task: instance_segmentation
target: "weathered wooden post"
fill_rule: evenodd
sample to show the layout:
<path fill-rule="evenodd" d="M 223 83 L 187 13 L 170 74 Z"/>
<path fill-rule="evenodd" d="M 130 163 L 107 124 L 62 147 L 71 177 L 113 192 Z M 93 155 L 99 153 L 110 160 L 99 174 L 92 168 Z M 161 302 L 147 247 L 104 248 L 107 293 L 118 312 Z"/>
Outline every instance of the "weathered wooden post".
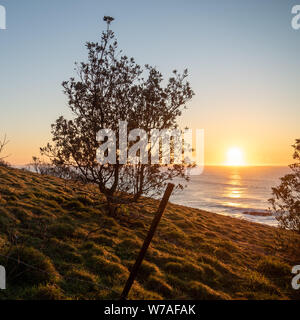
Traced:
<path fill-rule="evenodd" d="M 174 184 L 169 183 L 163 197 L 161 201 L 157 212 L 153 220 L 149 231 L 146 238 L 145 239 L 142 247 L 134 265 L 131 271 L 128 279 L 121 295 L 121 300 L 126 300 L 126 299 L 134 281 L 138 271 L 141 265 L 154 234 L 162 216 L 167 204 L 174 187 Z"/>

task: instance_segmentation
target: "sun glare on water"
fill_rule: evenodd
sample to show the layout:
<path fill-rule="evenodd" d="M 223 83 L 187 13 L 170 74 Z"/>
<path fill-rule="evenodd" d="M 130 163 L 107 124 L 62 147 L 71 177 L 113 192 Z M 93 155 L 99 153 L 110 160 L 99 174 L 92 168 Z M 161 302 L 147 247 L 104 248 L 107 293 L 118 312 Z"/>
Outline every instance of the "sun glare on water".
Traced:
<path fill-rule="evenodd" d="M 234 148 L 230 148 L 227 152 L 227 158 L 226 165 L 231 166 L 241 166 L 245 165 L 244 156 L 243 152 L 240 148 L 232 147 Z"/>

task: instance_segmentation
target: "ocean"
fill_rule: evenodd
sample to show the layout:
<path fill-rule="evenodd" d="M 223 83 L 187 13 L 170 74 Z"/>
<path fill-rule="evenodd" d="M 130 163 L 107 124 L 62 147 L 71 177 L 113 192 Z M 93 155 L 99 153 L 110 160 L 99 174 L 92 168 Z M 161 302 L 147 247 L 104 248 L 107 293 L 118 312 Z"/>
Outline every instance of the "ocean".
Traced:
<path fill-rule="evenodd" d="M 216 213 L 233 217 L 270 225 L 277 226 L 277 221 L 274 216 L 262 216 L 247 214 L 244 213 L 266 212 L 270 206 L 268 200 L 272 195 L 272 187 L 279 185 L 281 177 L 291 170 L 287 167 L 265 167 L 261 166 L 253 167 L 217 167 L 207 166 L 201 175 L 191 175 L 191 180 L 187 183 L 187 187 L 183 191 L 179 190 L 171 197 L 170 201 L 174 203 L 190 207 L 197 208 Z"/>

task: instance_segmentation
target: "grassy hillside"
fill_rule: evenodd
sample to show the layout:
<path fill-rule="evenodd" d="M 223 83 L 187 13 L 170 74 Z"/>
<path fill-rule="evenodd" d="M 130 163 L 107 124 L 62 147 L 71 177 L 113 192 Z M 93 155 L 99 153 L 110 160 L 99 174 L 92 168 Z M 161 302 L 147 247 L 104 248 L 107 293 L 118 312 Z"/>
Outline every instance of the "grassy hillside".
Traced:
<path fill-rule="evenodd" d="M 122 207 L 119 211 L 117 217 L 110 217 L 106 211 L 103 199 L 93 186 L 84 187 L 52 177 L 39 175 L 15 169 L 0 167 L 0 264 L 6 267 L 8 279 L 8 289 L 0 291 L 0 299 L 118 299 L 153 217 L 159 202 L 151 199 L 142 199 L 138 204 Z M 291 266 L 300 263 L 300 237 L 292 232 L 278 230 L 274 228 L 177 205 L 169 204 L 159 226 L 138 277 L 130 293 L 130 299 L 300 299 L 300 293 L 291 289 Z"/>

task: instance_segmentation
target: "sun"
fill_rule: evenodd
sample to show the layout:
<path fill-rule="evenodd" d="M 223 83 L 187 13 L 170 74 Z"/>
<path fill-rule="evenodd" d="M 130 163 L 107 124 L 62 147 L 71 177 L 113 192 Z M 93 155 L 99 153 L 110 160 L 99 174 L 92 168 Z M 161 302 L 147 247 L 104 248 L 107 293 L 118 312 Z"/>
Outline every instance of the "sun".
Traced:
<path fill-rule="evenodd" d="M 235 147 L 231 147 L 233 148 L 228 149 L 227 154 L 227 160 L 226 165 L 231 166 L 241 166 L 245 165 L 244 156 L 243 151 L 239 148 Z"/>

